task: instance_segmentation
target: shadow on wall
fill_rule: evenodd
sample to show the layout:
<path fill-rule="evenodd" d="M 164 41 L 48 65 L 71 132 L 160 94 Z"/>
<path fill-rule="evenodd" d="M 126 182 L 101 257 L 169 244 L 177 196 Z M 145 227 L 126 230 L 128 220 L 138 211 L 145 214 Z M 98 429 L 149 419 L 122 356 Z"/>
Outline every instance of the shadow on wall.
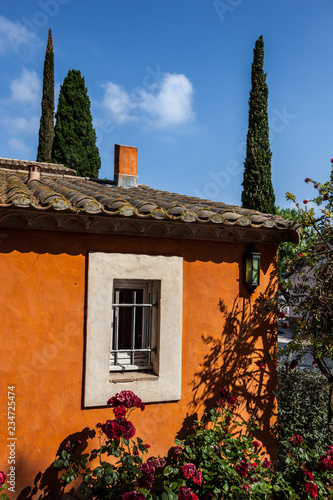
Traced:
<path fill-rule="evenodd" d="M 191 404 L 191 414 L 201 409 L 204 402 L 204 412 L 213 407 L 219 396 L 218 388 L 225 388 L 237 396 L 239 403 L 234 412 L 235 416 L 240 417 L 239 408 L 243 414 L 244 410 L 248 413 L 251 419 L 258 422 L 260 429 L 255 431 L 255 437 L 266 444 L 268 453 L 274 453 L 274 442 L 270 419 L 276 415 L 276 400 L 272 391 L 276 389 L 277 382 L 276 369 L 276 362 L 277 336 L 275 303 L 276 289 L 276 274 L 272 272 L 266 289 L 252 302 L 247 298 L 238 295 L 229 310 L 221 298 L 218 304 L 223 320 L 223 328 L 219 338 L 211 336 L 202 336 L 202 342 L 204 346 L 209 346 L 209 351 L 192 381 L 193 391 L 193 396 Z M 189 420 L 184 428 L 179 431 L 180 440 L 189 432 Z"/>
<path fill-rule="evenodd" d="M 202 344 L 209 349 L 192 382 L 193 396 L 189 407 L 189 411 L 177 435 L 177 439 L 183 439 L 193 431 L 198 415 L 202 413 L 202 404 L 205 411 L 213 407 L 219 396 L 218 388 L 225 388 L 237 396 L 241 404 L 236 408 L 235 417 L 239 408 L 245 410 L 253 419 L 258 421 L 260 428 L 253 433 L 255 438 L 265 443 L 268 452 L 272 455 L 276 454 L 275 441 L 272 437 L 271 419 L 276 413 L 275 395 L 271 392 L 276 388 L 276 353 L 277 343 L 275 317 L 276 273 L 272 272 L 266 289 L 252 302 L 240 293 L 235 299 L 231 308 L 227 307 L 221 298 L 216 305 L 220 312 L 223 326 L 220 337 L 202 336 Z M 16 500 L 46 499 L 51 500 L 69 500 L 77 498 L 85 499 L 77 490 L 78 484 L 65 494 L 58 477 L 61 472 L 51 464 L 46 470 L 37 474 L 34 481 L 34 486 L 29 486 L 23 489 Z M 64 449 L 68 440 L 82 440 L 78 450 L 82 454 L 88 447 L 89 440 L 95 436 L 95 430 L 87 428 L 69 436 L 59 445 L 58 454 Z M 265 363 L 265 368 L 261 369 L 256 363 L 261 361 Z"/>
<path fill-rule="evenodd" d="M 64 493 L 63 487 L 59 478 L 61 469 L 55 468 L 53 462 L 43 473 L 39 471 L 35 478 L 33 487 L 29 486 L 23 489 L 18 495 L 17 500 L 39 500 L 43 499 L 54 500 L 68 500 L 76 498 L 84 499 L 84 495 L 77 496 L 74 487 L 68 493 Z M 63 440 L 58 449 L 57 455 L 61 456 L 61 452 L 66 449 L 66 445 L 68 441 L 74 442 L 80 439 L 81 443 L 77 451 L 81 453 L 87 448 L 89 440 L 95 437 L 96 431 L 92 430 L 87 427 L 80 432 L 74 433 Z"/>

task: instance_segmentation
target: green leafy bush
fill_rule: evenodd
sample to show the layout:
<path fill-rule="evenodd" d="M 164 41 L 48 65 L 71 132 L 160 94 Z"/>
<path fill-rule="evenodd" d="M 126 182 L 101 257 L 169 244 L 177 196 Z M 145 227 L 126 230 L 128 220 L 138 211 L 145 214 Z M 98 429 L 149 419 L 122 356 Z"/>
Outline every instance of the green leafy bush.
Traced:
<path fill-rule="evenodd" d="M 237 397 L 220 388 L 221 397 L 196 425 L 194 432 L 182 441 L 176 439 L 173 450 L 168 459 L 151 457 L 144 459 L 149 447 L 140 438 L 132 439 L 137 431 L 128 419 L 131 412 L 137 408 L 145 410 L 144 403 L 130 391 L 122 391 L 107 402 L 113 409 L 115 419 L 96 425 L 99 431 L 100 447 L 85 454 L 81 453 L 81 440 L 67 442 L 53 465 L 63 470 L 62 479 L 64 487 L 80 478 L 79 492 L 87 499 L 97 500 L 238 500 L 250 498 L 256 500 L 326 500 L 333 498 L 333 445 L 320 455 L 305 445 L 302 435 L 291 435 L 284 444 L 287 451 L 285 469 L 282 473 L 276 472 L 262 450 L 261 443 L 253 439 L 252 434 L 254 430 L 249 423 L 235 420 L 232 410 L 237 403 Z M 230 425 L 239 426 L 239 433 L 235 435 L 230 433 Z"/>
<path fill-rule="evenodd" d="M 277 432 L 280 445 L 280 454 L 284 454 L 285 448 L 283 444 L 292 434 L 299 434 L 303 436 L 308 446 L 320 454 L 326 449 L 329 444 L 333 445 L 333 438 L 332 434 L 328 432 L 327 425 L 329 386 L 326 378 L 318 371 L 314 369 L 308 369 L 304 370 L 297 368 L 289 369 L 282 365 L 278 369 L 278 390 L 277 394 L 278 404 L 278 423 Z"/>

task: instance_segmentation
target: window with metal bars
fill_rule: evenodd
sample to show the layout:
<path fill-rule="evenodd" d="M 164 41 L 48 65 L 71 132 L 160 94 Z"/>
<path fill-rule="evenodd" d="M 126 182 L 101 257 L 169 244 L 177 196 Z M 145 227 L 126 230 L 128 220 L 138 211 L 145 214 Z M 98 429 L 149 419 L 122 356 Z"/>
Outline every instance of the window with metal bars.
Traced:
<path fill-rule="evenodd" d="M 153 370 L 153 365 L 152 357 L 156 352 L 156 318 L 157 314 L 156 283 L 152 281 L 128 280 L 114 280 L 112 309 L 113 313 L 110 364 L 110 371 L 131 370 Z"/>

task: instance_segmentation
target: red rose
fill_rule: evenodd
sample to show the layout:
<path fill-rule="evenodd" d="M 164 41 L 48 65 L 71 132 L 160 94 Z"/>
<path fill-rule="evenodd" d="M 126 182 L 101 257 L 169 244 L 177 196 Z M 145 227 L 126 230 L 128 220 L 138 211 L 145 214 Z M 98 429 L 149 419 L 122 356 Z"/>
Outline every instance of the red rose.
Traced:
<path fill-rule="evenodd" d="M 178 500 L 199 500 L 196 494 L 192 492 L 193 491 L 189 488 L 184 487 L 180 487 L 179 491 Z"/>
<path fill-rule="evenodd" d="M 117 407 L 121 406 L 127 408 L 127 409 L 132 408 L 139 408 L 143 411 L 145 409 L 145 405 L 139 397 L 135 395 L 132 391 L 126 391 L 124 390 L 112 397 L 107 401 L 107 404 L 114 408 Z"/>
<path fill-rule="evenodd" d="M 305 490 L 309 493 L 312 498 L 317 498 L 318 490 L 318 488 L 316 484 L 307 482 L 305 484 Z"/>
<path fill-rule="evenodd" d="M 289 441 L 294 444 L 302 444 L 304 442 L 304 438 L 300 435 L 294 434 L 290 439 Z"/>
<path fill-rule="evenodd" d="M 4 471 L 0 471 L 0 486 L 2 486 L 6 480 L 7 477 Z"/>
<path fill-rule="evenodd" d="M 306 177 L 308 178 L 305 178 L 305 182 L 307 183 L 310 182 L 310 178 Z"/>
<path fill-rule="evenodd" d="M 260 447 L 261 445 L 261 443 L 259 441 L 253 440 L 251 444 L 255 447 Z"/>
<path fill-rule="evenodd" d="M 181 470 L 183 474 L 186 479 L 190 479 L 196 484 L 201 485 L 202 481 L 202 473 L 197 470 L 194 464 L 190 463 L 189 463 L 182 466 L 181 465 Z"/>
<path fill-rule="evenodd" d="M 271 468 L 272 464 L 266 457 L 262 463 L 262 467 L 267 468 Z"/>
<path fill-rule="evenodd" d="M 314 477 L 310 471 L 306 470 L 304 472 L 304 476 L 308 478 L 310 481 L 314 481 Z"/>
<path fill-rule="evenodd" d="M 241 461 L 235 468 L 236 471 L 240 476 L 247 477 L 249 473 L 248 468 L 248 463 L 246 458 L 243 458 Z"/>
<path fill-rule="evenodd" d="M 232 405 L 233 405 L 237 403 L 237 397 L 234 395 L 230 395 L 228 399 L 228 402 Z"/>
<path fill-rule="evenodd" d="M 308 203 L 308 200 L 303 200 L 303 203 L 306 204 Z"/>
<path fill-rule="evenodd" d="M 118 440 L 122 437 L 128 440 L 134 436 L 136 431 L 134 427 L 131 422 L 122 417 L 111 420 L 106 420 L 105 424 L 101 424 L 97 427 L 100 427 L 109 440 Z"/>

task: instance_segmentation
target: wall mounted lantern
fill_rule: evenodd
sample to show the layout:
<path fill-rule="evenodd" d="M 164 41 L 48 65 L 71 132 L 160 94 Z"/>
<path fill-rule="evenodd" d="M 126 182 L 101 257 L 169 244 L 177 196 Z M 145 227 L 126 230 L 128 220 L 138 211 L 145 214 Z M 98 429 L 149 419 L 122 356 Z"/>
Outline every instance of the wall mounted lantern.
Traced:
<path fill-rule="evenodd" d="M 244 284 L 247 289 L 249 293 L 253 293 L 255 289 L 260 283 L 260 254 L 253 245 L 250 245 L 244 255 Z"/>

